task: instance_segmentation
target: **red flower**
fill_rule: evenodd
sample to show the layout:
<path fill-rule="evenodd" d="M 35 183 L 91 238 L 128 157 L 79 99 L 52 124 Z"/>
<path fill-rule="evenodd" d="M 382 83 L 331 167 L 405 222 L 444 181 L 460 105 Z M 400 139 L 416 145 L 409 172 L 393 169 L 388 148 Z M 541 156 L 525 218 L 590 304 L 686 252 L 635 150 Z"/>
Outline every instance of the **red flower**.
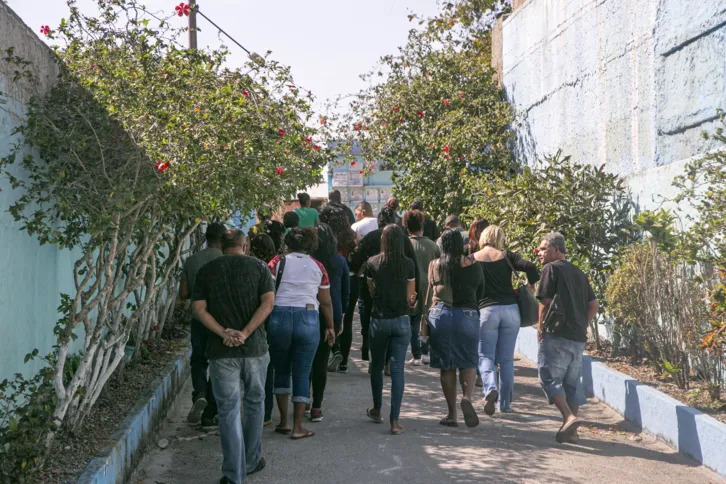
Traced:
<path fill-rule="evenodd" d="M 288 87 L 291 89 L 296 89 L 296 86 L 294 85 L 289 85 Z"/>
<path fill-rule="evenodd" d="M 243 93 L 242 93 L 245 98 L 249 96 L 249 92 L 247 91 L 243 91 Z"/>
<path fill-rule="evenodd" d="M 316 145 L 315 146 L 314 144 L 313 149 L 316 151 L 320 150 L 320 146 Z"/>
<path fill-rule="evenodd" d="M 396 112 L 400 111 L 398 110 L 400 109 L 396 106 L 394 106 L 393 110 Z"/>
<path fill-rule="evenodd" d="M 448 153 L 450 150 L 449 146 L 447 145 L 448 146 L 444 146 L 443 149 L 444 152 Z"/>
<path fill-rule="evenodd" d="M 450 155 L 447 154 L 446 157 L 446 159 L 450 161 L 451 159 Z"/>
<path fill-rule="evenodd" d="M 458 156 L 458 160 L 461 161 L 462 160 L 462 156 L 460 156 L 462 155 Z"/>
<path fill-rule="evenodd" d="M 169 167 L 169 162 L 156 161 L 155 167 L 156 171 L 160 173 L 164 173 Z"/>
<path fill-rule="evenodd" d="M 312 141 L 312 138 L 308 137 L 306 139 L 305 137 L 305 142 L 308 143 L 312 143 L 313 139 Z"/>
<path fill-rule="evenodd" d="M 280 167 L 276 167 L 276 173 L 279 177 L 280 176 L 283 174 L 284 170 Z"/>
<path fill-rule="evenodd" d="M 461 99 L 465 98 L 464 97 L 464 93 L 463 92 L 459 92 L 458 94 Z"/>
<path fill-rule="evenodd" d="M 180 17 L 185 15 L 189 17 L 191 6 L 183 2 L 181 3 L 175 7 L 176 14 Z"/>
<path fill-rule="evenodd" d="M 386 125 L 387 127 L 387 122 L 385 121 L 384 120 L 381 124 L 381 126 L 385 127 Z"/>
<path fill-rule="evenodd" d="M 444 99 L 443 102 L 444 106 L 449 106 L 450 104 L 450 100 L 448 99 Z"/>
<path fill-rule="evenodd" d="M 45 25 L 43 25 L 42 27 L 41 25 L 40 32 L 43 34 L 47 36 L 51 33 L 51 30 L 49 26 Z"/>
<path fill-rule="evenodd" d="M 351 166 L 355 166 L 357 162 L 355 160 L 350 163 Z"/>
<path fill-rule="evenodd" d="M 280 129 L 278 133 L 279 133 L 280 138 L 283 138 L 285 135 L 285 130 L 281 129 Z"/>
<path fill-rule="evenodd" d="M 356 123 L 354 126 L 355 131 L 359 131 L 363 128 L 362 127 L 360 123 Z"/>
<path fill-rule="evenodd" d="M 360 170 L 359 173 L 362 174 L 364 173 L 364 170 Z"/>
<path fill-rule="evenodd" d="M 418 111 L 417 114 L 419 117 L 423 117 L 424 113 L 422 111 Z"/>

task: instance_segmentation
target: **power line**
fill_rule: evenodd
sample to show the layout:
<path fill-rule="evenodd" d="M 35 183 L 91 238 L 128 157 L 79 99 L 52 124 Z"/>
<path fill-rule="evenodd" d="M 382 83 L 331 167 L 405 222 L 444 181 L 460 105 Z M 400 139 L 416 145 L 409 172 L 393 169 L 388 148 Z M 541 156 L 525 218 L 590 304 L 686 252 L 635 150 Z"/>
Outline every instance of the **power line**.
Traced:
<path fill-rule="evenodd" d="M 205 19 L 218 29 L 222 33 L 226 36 L 233 42 L 245 51 L 250 57 L 254 57 L 252 52 L 246 48 L 219 26 L 213 21 L 209 18 L 200 10 L 197 5 L 196 11 Z"/>

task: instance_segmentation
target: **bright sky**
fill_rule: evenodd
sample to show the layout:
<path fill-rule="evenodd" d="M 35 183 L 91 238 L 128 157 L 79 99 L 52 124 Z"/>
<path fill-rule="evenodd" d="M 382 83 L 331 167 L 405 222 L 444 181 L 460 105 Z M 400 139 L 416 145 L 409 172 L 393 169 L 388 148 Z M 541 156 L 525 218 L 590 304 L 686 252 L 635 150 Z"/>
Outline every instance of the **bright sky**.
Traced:
<path fill-rule="evenodd" d="M 409 29 L 417 25 L 408 21 L 407 15 L 412 11 L 429 17 L 438 11 L 437 0 L 202 0 L 198 2 L 201 10 L 248 49 L 261 55 L 271 49 L 273 58 L 291 67 L 297 84 L 312 91 L 321 103 L 328 99 L 352 93 L 365 86 L 359 75 L 371 69 L 382 55 L 395 53 L 397 47 L 404 44 Z M 39 27 L 46 24 L 54 29 L 68 12 L 65 0 L 8 0 L 8 5 L 40 36 Z M 199 36 L 199 46 L 218 45 L 217 30 L 200 17 L 197 24 L 202 30 Z M 180 0 L 147 0 L 146 5 L 150 10 L 172 12 Z M 225 39 L 225 44 L 231 48 L 230 64 L 236 66 L 246 62 L 246 53 Z M 89 12 L 93 11 L 93 0 L 77 0 L 81 9 Z M 185 25 L 187 17 L 173 19 L 181 25 Z"/>

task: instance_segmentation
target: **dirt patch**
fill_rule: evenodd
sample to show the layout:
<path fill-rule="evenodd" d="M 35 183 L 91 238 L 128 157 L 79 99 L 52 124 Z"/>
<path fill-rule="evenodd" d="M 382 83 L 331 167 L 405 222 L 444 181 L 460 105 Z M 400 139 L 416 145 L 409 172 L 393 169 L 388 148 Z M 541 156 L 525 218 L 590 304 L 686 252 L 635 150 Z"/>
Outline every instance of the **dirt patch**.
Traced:
<path fill-rule="evenodd" d="M 659 371 L 655 364 L 645 359 L 639 361 L 634 364 L 629 356 L 617 353 L 613 356 L 610 342 L 602 340 L 600 350 L 596 350 L 594 342 L 588 342 L 586 352 L 596 360 L 604 362 L 610 367 L 621 372 L 674 398 L 685 404 L 713 417 L 722 422 L 726 423 L 726 392 L 722 391 L 720 400 L 711 400 L 706 383 L 695 379 L 689 382 L 689 387 L 686 391 L 678 388 L 671 377 Z"/>
<path fill-rule="evenodd" d="M 175 359 L 182 348 L 186 346 L 186 332 L 177 330 L 164 335 L 161 339 L 151 342 L 139 358 L 125 366 L 121 382 L 116 372 L 110 379 L 99 398 L 93 410 L 81 427 L 75 433 L 65 432 L 59 434 L 56 438 L 46 464 L 42 482 L 68 484 L 75 482 L 92 458 L 98 455 L 98 451 L 108 443 L 109 436 L 114 432 L 133 406 L 138 402 L 141 392 L 148 388 L 152 380 L 161 375 L 168 364 Z"/>

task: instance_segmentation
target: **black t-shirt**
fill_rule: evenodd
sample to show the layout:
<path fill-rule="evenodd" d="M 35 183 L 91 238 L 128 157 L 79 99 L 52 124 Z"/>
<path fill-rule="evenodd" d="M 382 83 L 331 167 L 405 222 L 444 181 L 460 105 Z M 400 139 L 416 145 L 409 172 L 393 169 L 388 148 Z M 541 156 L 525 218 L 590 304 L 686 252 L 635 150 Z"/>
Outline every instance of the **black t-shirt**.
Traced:
<path fill-rule="evenodd" d="M 536 297 L 540 299 L 547 298 L 551 299 L 558 293 L 559 305 L 565 315 L 565 319 L 561 329 L 555 336 L 574 341 L 586 342 L 588 323 L 587 319 L 588 303 L 596 298 L 586 275 L 577 267 L 565 260 L 558 260 L 545 265 L 542 271 L 541 278 Z"/>
<path fill-rule="evenodd" d="M 512 283 L 512 270 L 506 260 L 503 258 L 497 261 L 490 261 L 480 262 L 481 267 L 486 281 L 482 299 L 479 300 L 479 308 L 483 308 L 496 305 L 511 305 L 516 304 L 516 299 Z M 527 273 L 528 283 L 533 284 L 539 280 L 539 273 L 535 264 L 523 258 L 517 253 L 507 251 L 507 256 L 516 271 Z"/>
<path fill-rule="evenodd" d="M 405 274 L 406 278 L 396 277 L 389 268 L 381 266 L 381 258 L 377 256 L 367 260 L 366 277 L 374 281 L 375 287 L 375 294 L 373 297 L 372 316 L 381 319 L 391 319 L 408 315 L 407 288 L 408 281 L 415 281 L 416 275 L 416 269 L 413 260 L 407 257 L 404 258 Z"/>
<path fill-rule="evenodd" d="M 218 258 L 204 265 L 197 273 L 192 300 L 207 300 L 207 310 L 221 326 L 241 331 L 248 323 L 260 305 L 262 295 L 274 291 L 274 283 L 267 264 L 257 259 L 242 255 L 231 255 Z M 265 330 L 262 324 L 247 339 L 244 344 L 236 347 L 224 346 L 222 338 L 213 334 L 209 335 L 206 351 L 208 359 L 251 357 L 262 357 L 268 350 Z"/>

